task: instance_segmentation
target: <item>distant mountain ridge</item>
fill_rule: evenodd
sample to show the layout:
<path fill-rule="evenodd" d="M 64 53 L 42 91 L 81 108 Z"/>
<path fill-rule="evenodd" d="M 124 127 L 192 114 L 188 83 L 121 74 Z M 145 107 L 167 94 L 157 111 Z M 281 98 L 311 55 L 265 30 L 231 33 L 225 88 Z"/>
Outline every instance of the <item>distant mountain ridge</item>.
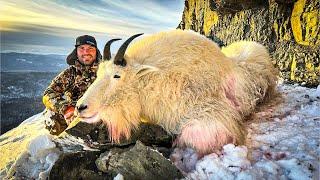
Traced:
<path fill-rule="evenodd" d="M 47 54 L 47 55 L 38 54 L 24 53 L 11 52 L 9 53 L 0 53 L 1 59 L 1 72 L 19 72 L 23 71 L 38 72 L 59 72 L 66 68 L 68 66 L 65 60 L 66 59 L 66 55 Z"/>

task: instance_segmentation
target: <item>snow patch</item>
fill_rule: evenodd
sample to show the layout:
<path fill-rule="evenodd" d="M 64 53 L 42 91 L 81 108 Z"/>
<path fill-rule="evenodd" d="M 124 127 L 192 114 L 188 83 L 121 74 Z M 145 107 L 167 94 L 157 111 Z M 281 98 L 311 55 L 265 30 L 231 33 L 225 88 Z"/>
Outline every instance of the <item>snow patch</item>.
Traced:
<path fill-rule="evenodd" d="M 120 174 L 116 174 L 118 175 L 114 177 L 113 180 L 124 180 L 124 179 L 123 175 L 119 173 Z"/>
<path fill-rule="evenodd" d="M 22 154 L 15 163 L 10 169 L 9 176 L 22 177 L 27 177 L 31 179 L 47 179 L 49 175 L 51 169 L 58 158 L 60 153 L 55 144 L 52 140 L 52 135 L 40 135 L 31 141 L 27 147 L 27 151 Z"/>

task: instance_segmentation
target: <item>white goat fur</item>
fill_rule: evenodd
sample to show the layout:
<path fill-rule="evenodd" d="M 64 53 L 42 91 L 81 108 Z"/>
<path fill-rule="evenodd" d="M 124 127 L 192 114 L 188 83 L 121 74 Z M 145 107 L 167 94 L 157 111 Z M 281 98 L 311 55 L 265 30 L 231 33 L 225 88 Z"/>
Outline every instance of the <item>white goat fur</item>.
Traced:
<path fill-rule="evenodd" d="M 87 122 L 95 122 L 101 120 L 106 124 L 113 142 L 119 142 L 122 137 L 129 138 L 132 130 L 138 128 L 139 123 L 144 119 L 151 123 L 160 125 L 169 133 L 177 134 L 178 138 L 176 142 L 178 146 L 187 146 L 195 148 L 198 152 L 204 154 L 213 152 L 228 143 L 243 144 L 245 139 L 245 130 L 242 124 L 243 117 L 253 112 L 258 102 L 262 101 L 267 95 L 272 95 L 276 82 L 276 76 L 267 51 L 262 45 L 254 42 L 237 42 L 221 50 L 215 43 L 203 36 L 190 31 L 175 30 L 160 33 L 141 39 L 129 46 L 124 57 L 127 62 L 125 67 L 115 65 L 112 60 L 103 62 L 99 66 L 97 78 L 77 104 L 85 104 L 89 107 L 81 115 Z M 115 74 L 120 75 L 119 79 L 113 79 Z M 94 116 L 95 118 L 84 118 Z"/>

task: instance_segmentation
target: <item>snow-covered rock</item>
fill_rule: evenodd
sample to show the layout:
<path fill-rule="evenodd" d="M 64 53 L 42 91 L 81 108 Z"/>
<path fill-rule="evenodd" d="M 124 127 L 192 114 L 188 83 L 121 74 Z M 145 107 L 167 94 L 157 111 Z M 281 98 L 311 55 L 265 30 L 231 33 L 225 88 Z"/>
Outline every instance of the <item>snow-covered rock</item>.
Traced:
<path fill-rule="evenodd" d="M 26 177 L 34 179 L 39 179 L 48 177 L 50 171 L 54 163 L 57 159 L 59 155 L 59 150 L 57 149 L 55 144 L 52 140 L 53 137 L 45 130 L 43 121 L 45 117 L 40 113 L 33 116 L 24 121 L 21 125 L 4 134 L 0 138 L 0 152 L 1 156 L 0 167 L 0 179 L 4 178 L 17 177 Z"/>

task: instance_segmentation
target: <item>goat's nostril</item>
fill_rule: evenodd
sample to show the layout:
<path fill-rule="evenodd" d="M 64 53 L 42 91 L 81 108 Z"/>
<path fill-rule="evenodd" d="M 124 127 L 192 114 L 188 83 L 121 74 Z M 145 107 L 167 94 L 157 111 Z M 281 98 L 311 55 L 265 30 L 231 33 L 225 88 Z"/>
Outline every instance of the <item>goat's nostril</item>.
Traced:
<path fill-rule="evenodd" d="M 80 112 L 86 109 L 87 107 L 87 105 L 80 104 L 82 105 L 78 106 L 77 107 L 78 112 Z"/>

